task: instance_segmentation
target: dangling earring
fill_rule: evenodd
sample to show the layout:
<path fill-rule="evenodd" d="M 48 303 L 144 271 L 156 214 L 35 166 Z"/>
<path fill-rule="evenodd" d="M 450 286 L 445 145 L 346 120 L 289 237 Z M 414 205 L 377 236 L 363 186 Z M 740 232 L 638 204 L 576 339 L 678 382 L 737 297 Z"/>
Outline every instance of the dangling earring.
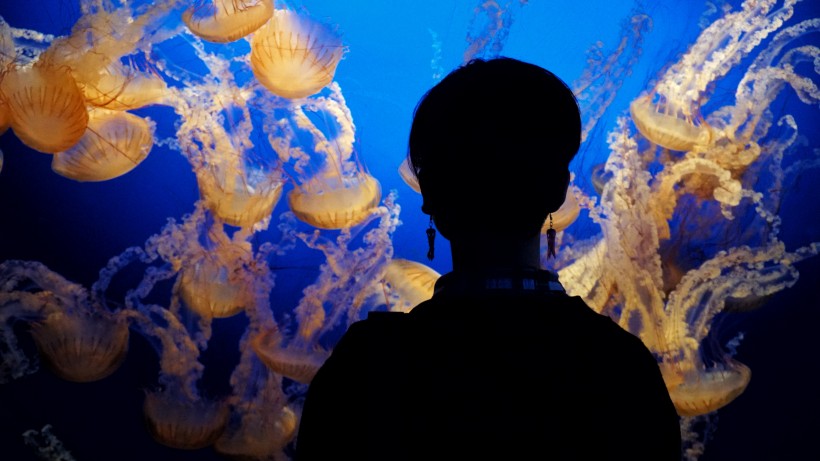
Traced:
<path fill-rule="evenodd" d="M 555 240 L 557 232 L 553 227 L 553 222 L 552 215 L 550 212 L 549 217 L 549 228 L 547 231 L 548 256 L 554 258 L 556 255 L 555 244 Z"/>
<path fill-rule="evenodd" d="M 436 229 L 434 228 L 432 215 L 430 218 L 429 226 L 426 232 L 428 243 L 428 251 L 427 255 L 428 259 L 432 261 L 434 258 L 435 245 Z"/>

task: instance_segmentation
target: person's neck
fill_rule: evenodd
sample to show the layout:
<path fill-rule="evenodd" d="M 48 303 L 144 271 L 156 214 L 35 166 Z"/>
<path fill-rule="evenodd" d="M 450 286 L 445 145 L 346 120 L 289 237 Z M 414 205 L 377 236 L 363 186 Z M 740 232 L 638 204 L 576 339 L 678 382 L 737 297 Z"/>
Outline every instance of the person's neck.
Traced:
<path fill-rule="evenodd" d="M 540 268 L 540 235 L 536 234 L 532 238 L 519 239 L 495 237 L 460 239 L 450 240 L 453 267 L 453 271 L 464 272 L 476 272 L 496 270 L 531 270 Z"/>

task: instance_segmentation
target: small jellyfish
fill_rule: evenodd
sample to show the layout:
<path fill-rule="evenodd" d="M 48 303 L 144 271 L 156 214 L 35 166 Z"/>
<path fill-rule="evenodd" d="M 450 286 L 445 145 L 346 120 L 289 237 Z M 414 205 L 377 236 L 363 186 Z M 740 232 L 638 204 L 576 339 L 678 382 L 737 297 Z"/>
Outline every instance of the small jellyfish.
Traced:
<path fill-rule="evenodd" d="M 277 9 L 269 22 L 255 33 L 251 42 L 251 66 L 254 74 L 261 84 L 277 95 L 289 99 L 304 98 L 316 93 L 332 82 L 336 68 L 345 51 L 339 34 L 328 26 L 310 18 L 285 9 Z"/>
<path fill-rule="evenodd" d="M 164 390 L 147 393 L 143 409 L 149 431 L 153 438 L 160 443 L 175 448 L 193 450 L 206 447 L 212 445 L 222 433 L 228 420 L 229 412 L 228 407 L 224 401 L 209 401 L 205 399 L 192 399 L 180 391 L 169 387 Z"/>
<path fill-rule="evenodd" d="M 88 121 L 88 115 L 85 104 L 85 100 L 69 70 L 52 66 L 47 63 L 39 63 L 30 67 L 13 69 L 5 74 L 0 82 L 0 96 L 9 107 L 11 114 L 11 126 L 15 134 L 24 144 L 38 151 L 51 154 L 66 150 L 78 142 L 85 132 Z"/>
<path fill-rule="evenodd" d="M 207 208 L 218 218 L 231 225 L 239 227 L 249 227 L 269 217 L 282 194 L 282 182 L 278 175 L 272 174 L 265 174 L 250 171 L 246 173 L 229 167 L 215 166 L 211 168 L 198 168 L 197 173 L 197 181 L 201 196 Z"/>
<path fill-rule="evenodd" d="M 593 166 L 590 173 L 592 185 L 594 190 L 599 196 L 603 195 L 603 191 L 606 184 L 612 177 L 612 173 L 606 170 L 606 163 L 600 163 Z"/>
<path fill-rule="evenodd" d="M 57 375 L 66 380 L 76 382 L 90 382 L 102 379 L 110 375 L 119 368 L 127 353 L 129 333 L 128 324 L 108 316 L 93 314 L 56 312 L 49 315 L 43 320 L 32 324 L 31 332 L 40 353 L 51 370 Z"/>
<path fill-rule="evenodd" d="M 273 0 L 200 0 L 196 5 L 191 7 L 184 12 L 182 16 L 183 21 L 192 33 L 208 41 L 219 43 L 226 43 L 235 41 L 252 33 L 265 24 L 273 16 L 274 6 Z"/>
<path fill-rule="evenodd" d="M 377 207 L 381 198 L 381 187 L 377 179 L 366 173 L 361 172 L 351 177 L 340 177 L 321 180 L 315 178 L 294 188 L 288 195 L 288 202 L 291 209 L 297 218 L 315 227 L 323 229 L 343 229 L 360 223 L 373 214 L 373 210 Z"/>
<path fill-rule="evenodd" d="M 406 312 L 422 302 L 432 298 L 434 286 L 440 275 L 439 273 L 424 264 L 409 260 L 399 258 L 390 260 L 385 269 L 384 280 L 398 296 L 399 301 L 388 306 L 391 311 L 401 311 Z"/>
<path fill-rule="evenodd" d="M 687 417 L 702 415 L 715 411 L 727 405 L 744 392 L 751 378 L 751 371 L 747 366 L 734 361 L 721 368 L 708 370 L 685 377 L 680 383 L 669 387 L 669 394 L 679 415 Z"/>
<path fill-rule="evenodd" d="M 401 164 L 398 170 L 400 176 L 405 183 L 413 190 L 418 193 L 421 193 L 420 188 L 417 177 L 414 174 L 407 158 L 401 163 Z"/>
<path fill-rule="evenodd" d="M 85 135 L 73 146 L 65 151 L 55 153 L 52 159 L 52 170 L 64 177 L 78 181 L 106 181 L 123 175 L 132 170 L 146 158 L 153 145 L 153 128 L 146 119 L 127 112 L 110 111 L 102 109 L 90 111 L 88 125 Z"/>
<path fill-rule="evenodd" d="M 671 101 L 662 99 L 653 104 L 653 94 L 647 94 L 636 99 L 630 105 L 630 113 L 633 121 L 638 129 L 647 139 L 656 144 L 669 149 L 679 151 L 689 151 L 697 145 L 705 145 L 712 139 L 712 133 L 710 128 L 704 120 L 699 120 L 690 113 L 682 108 L 677 106 Z"/>
<path fill-rule="evenodd" d="M 178 288 L 180 297 L 188 308 L 205 318 L 225 318 L 237 314 L 253 302 L 252 279 L 253 275 L 245 267 L 252 257 L 249 250 L 231 242 L 208 249 L 204 249 L 189 261 L 182 266 Z"/>
<path fill-rule="evenodd" d="M 137 109 L 161 101 L 168 90 L 166 83 L 161 77 L 153 73 L 140 71 L 134 68 L 117 63 L 112 63 L 96 75 L 78 80 L 79 85 L 89 105 L 120 111 Z"/>
<path fill-rule="evenodd" d="M 328 355 L 325 351 L 317 349 L 312 350 L 296 347 L 286 347 L 282 345 L 282 338 L 277 330 L 269 330 L 254 336 L 251 340 L 251 346 L 256 353 L 260 361 L 273 371 L 292 380 L 306 384 L 310 382 L 326 359 Z"/>
<path fill-rule="evenodd" d="M 580 214 L 580 206 L 576 198 L 572 187 L 570 187 L 566 194 L 565 200 L 556 212 L 551 213 L 551 217 L 546 220 L 542 229 L 544 233 L 549 229 L 551 224 L 553 229 L 557 232 L 561 232 L 571 225 L 576 220 Z"/>

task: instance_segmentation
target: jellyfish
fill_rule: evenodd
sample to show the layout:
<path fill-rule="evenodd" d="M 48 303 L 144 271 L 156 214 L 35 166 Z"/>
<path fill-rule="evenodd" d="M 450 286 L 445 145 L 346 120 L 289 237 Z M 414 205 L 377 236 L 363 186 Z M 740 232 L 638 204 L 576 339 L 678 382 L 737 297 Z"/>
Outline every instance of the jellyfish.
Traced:
<path fill-rule="evenodd" d="M 14 340 L 13 331 L 4 331 L 9 320 L 17 319 L 30 323 L 32 336 L 40 354 L 51 370 L 59 377 L 73 382 L 88 382 L 100 380 L 112 374 L 121 364 L 128 350 L 129 331 L 127 318 L 122 311 L 107 310 L 97 294 L 76 283 L 70 282 L 41 263 L 29 261 L 8 260 L 0 265 L 0 320 L 5 320 L 0 325 L 3 360 L 2 374 L 15 378 L 37 369 L 31 368 L 27 359 Z"/>
<path fill-rule="evenodd" d="M 83 314 L 75 315 L 58 312 L 48 315 L 44 320 L 33 323 L 31 332 L 40 353 L 51 370 L 60 377 L 66 380 L 76 382 L 91 382 L 100 380 L 110 375 L 118 369 L 124 360 L 127 353 L 129 336 L 128 323 L 120 319 L 108 316 Z"/>
<path fill-rule="evenodd" d="M 192 248 L 192 256 L 182 265 L 179 277 L 178 288 L 179 295 L 186 306 L 204 318 L 223 318 L 232 316 L 240 312 L 253 301 L 252 295 L 254 272 L 248 267 L 255 263 L 250 249 L 247 244 L 229 241 L 215 243 L 212 248 L 198 247 Z"/>
<path fill-rule="evenodd" d="M 727 362 L 716 369 L 709 369 L 696 374 L 688 379 L 683 379 L 680 384 L 675 385 L 669 389 L 670 396 L 679 415 L 685 417 L 699 416 L 711 413 L 727 405 L 744 392 L 751 378 L 751 370 L 747 366 L 735 361 L 727 360 Z"/>
<path fill-rule="evenodd" d="M 332 82 L 336 68 L 344 52 L 344 47 L 338 33 L 329 27 L 308 17 L 286 9 L 276 9 L 271 20 L 254 34 L 251 43 L 251 52 L 250 61 L 253 72 L 259 82 L 276 95 L 290 99 L 299 99 L 315 94 Z"/>
<path fill-rule="evenodd" d="M 11 117 L 10 108 L 8 104 L 0 97 L 0 135 L 6 132 L 11 125 Z"/>
<path fill-rule="evenodd" d="M 240 361 L 231 376 L 232 393 L 230 398 L 232 411 L 230 424 L 214 446 L 215 451 L 226 457 L 237 460 L 288 459 L 284 452 L 285 447 L 295 438 L 298 424 L 298 416 L 288 403 L 281 381 L 275 373 L 263 365 L 256 357 L 251 347 L 247 347 L 247 334 L 242 340 L 240 348 L 243 352 Z"/>
<path fill-rule="evenodd" d="M 88 114 L 83 96 L 69 70 L 53 66 L 48 63 L 39 63 L 29 67 L 12 69 L 4 74 L 0 83 L 0 96 L 8 106 L 11 116 L 11 126 L 16 136 L 25 144 L 35 150 L 51 154 L 69 149 L 78 142 L 85 132 L 88 122 Z"/>
<path fill-rule="evenodd" d="M 197 170 L 197 181 L 201 196 L 205 204 L 216 217 L 231 225 L 239 227 L 249 227 L 266 219 L 270 216 L 282 193 L 282 181 L 276 173 L 266 174 L 258 170 L 249 169 L 245 172 L 218 164 L 211 167 L 205 167 Z"/>
<path fill-rule="evenodd" d="M 283 163 L 293 164 L 295 176 L 299 181 L 288 194 L 288 205 L 297 218 L 306 223 L 321 229 L 343 229 L 361 224 L 374 215 L 381 197 L 381 186 L 378 180 L 369 174 L 354 157 L 354 145 L 355 130 L 350 113 L 338 85 L 333 83 L 330 96 L 313 98 L 304 106 L 292 107 L 287 117 L 274 122 L 277 131 L 269 133 L 269 141 Z M 324 117 L 327 124 L 325 132 L 319 129 L 307 113 Z M 311 142 L 302 141 L 300 136 L 307 137 Z"/>
<path fill-rule="evenodd" d="M 151 72 L 143 72 L 134 67 L 115 62 L 105 67 L 96 75 L 89 75 L 84 79 L 78 82 L 88 104 L 112 110 L 134 110 L 162 101 L 168 90 L 167 85 L 163 78 Z"/>
<path fill-rule="evenodd" d="M 130 113 L 97 109 L 89 112 L 88 126 L 84 135 L 76 144 L 67 150 L 55 153 L 52 158 L 52 170 L 62 176 L 78 181 L 106 181 L 123 175 L 132 170 L 145 159 L 153 146 L 153 126 L 148 120 Z"/>
<path fill-rule="evenodd" d="M 417 178 L 413 172 L 409 164 L 409 160 L 405 158 L 400 165 L 398 171 L 400 176 L 405 183 L 413 190 L 418 193 L 421 193 L 419 184 Z"/>
<path fill-rule="evenodd" d="M 792 16 L 795 0 L 786 0 L 781 8 L 771 12 L 777 0 L 745 1 L 740 10 L 727 14 L 702 31 L 698 38 L 681 59 L 668 68 L 651 91 L 636 98 L 630 105 L 630 113 L 637 129 L 651 142 L 671 150 L 688 151 L 711 143 L 718 136 L 698 111 L 708 98 L 707 91 L 712 83 L 722 77 L 760 44 L 763 39 Z"/>
<path fill-rule="evenodd" d="M 428 266 L 418 262 L 394 257 L 387 265 L 385 269 L 384 280 L 396 294 L 398 298 L 395 303 L 388 302 L 389 310 L 407 312 L 420 303 L 432 298 L 435 282 L 439 279 L 440 274 Z"/>
<path fill-rule="evenodd" d="M 463 63 L 467 62 L 474 58 L 484 58 L 488 59 L 500 55 L 504 46 L 513 22 L 513 16 L 516 11 L 527 4 L 527 0 L 509 0 L 502 2 L 491 0 L 479 1 L 479 5 L 474 10 L 474 15 L 471 19 L 468 33 L 466 39 L 468 46 L 463 55 Z"/>
<path fill-rule="evenodd" d="M 182 14 L 182 19 L 191 32 L 205 40 L 217 43 L 233 42 L 254 32 L 266 23 L 272 17 L 274 10 L 274 0 L 200 0 L 196 5 L 189 8 Z"/>
<path fill-rule="evenodd" d="M 174 448 L 192 450 L 203 448 L 212 445 L 223 432 L 229 415 L 227 405 L 221 401 L 209 401 L 205 399 L 190 399 L 178 390 L 169 387 L 163 390 L 147 393 L 144 402 L 143 408 L 149 432 L 155 440 L 163 444 Z"/>
<path fill-rule="evenodd" d="M 250 343 L 260 360 L 271 370 L 289 379 L 308 385 L 318 370 L 327 358 L 329 354 L 318 346 L 312 349 L 288 348 L 283 345 L 283 337 L 277 328 L 260 333 L 253 338 Z"/>

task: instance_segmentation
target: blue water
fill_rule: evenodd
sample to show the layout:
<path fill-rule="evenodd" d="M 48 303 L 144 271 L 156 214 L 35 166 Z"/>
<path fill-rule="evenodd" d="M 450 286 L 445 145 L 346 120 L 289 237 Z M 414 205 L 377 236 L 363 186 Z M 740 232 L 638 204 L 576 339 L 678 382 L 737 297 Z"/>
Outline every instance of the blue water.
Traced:
<path fill-rule="evenodd" d="M 351 110 L 357 130 L 357 153 L 362 163 L 381 183 L 384 191 L 397 190 L 402 223 L 393 236 L 396 257 L 426 262 L 441 274 L 450 270 L 449 252 L 445 241 L 439 237 L 435 261 L 425 261 L 427 217 L 420 212 L 421 199 L 401 179 L 396 171 L 404 157 L 413 107 L 441 73 L 460 65 L 474 8 L 481 2 L 436 0 L 384 2 L 309 0 L 299 3 L 312 15 L 338 26 L 349 49 L 335 75 Z M 77 183 L 52 173 L 49 156 L 24 147 L 9 129 L 0 139 L 4 162 L 0 178 L 0 259 L 38 260 L 72 280 L 89 286 L 108 259 L 130 246 L 139 245 L 162 228 L 168 218 L 180 218 L 191 210 L 199 195 L 189 162 L 178 153 L 158 146 L 137 169 L 119 178 L 101 183 Z M 820 326 L 820 298 L 815 290 L 820 280 L 820 263 L 815 259 L 797 265 L 802 277 L 795 287 L 778 294 L 760 311 L 726 320 L 725 333 L 746 332 L 737 357 L 752 368 L 753 378 L 746 392 L 718 414 L 717 430 L 701 460 L 768 459 L 809 459 L 817 453 L 816 434 L 820 431 L 817 354 L 816 326 Z M 0 416 L 0 459 L 35 459 L 32 451 L 23 446 L 21 432 L 50 424 L 78 461 L 101 459 L 218 459 L 211 451 L 177 452 L 154 443 L 143 430 L 139 403 L 143 389 L 152 386 L 157 367 L 147 346 L 135 340 L 124 368 L 103 382 L 86 384 L 63 383 L 44 371 L 0 387 Z M 533 1 L 517 10 L 502 54 L 542 65 L 570 83 L 584 70 L 587 49 L 600 40 L 607 51 L 618 42 L 621 24 L 636 8 L 635 2 L 598 0 L 582 2 Z M 606 159 L 605 135 L 633 98 L 646 89 L 654 77 L 698 36 L 697 24 L 706 7 L 704 2 L 656 1 L 642 6 L 654 23 L 645 37 L 641 58 L 583 148 L 575 169 L 580 174 Z M 783 203 L 783 240 L 796 246 L 820 239 L 817 170 L 795 186 Z M 50 0 L 27 3 L 2 2 L 0 14 L 10 25 L 58 35 L 67 33 L 80 12 L 75 1 Z M 303 288 L 316 278 L 321 257 L 303 246 L 274 264 L 278 275 L 273 306 L 295 306 Z M 819 146 L 817 108 L 804 109 L 791 95 L 778 101 L 778 110 L 799 111 L 809 122 L 801 126 L 811 148 Z M 242 324 L 228 319 L 216 331 L 209 350 L 229 350 Z M 166 108 L 149 108 L 139 112 L 156 120 L 162 130 L 173 133 L 174 114 Z M 796 19 L 819 16 L 820 4 L 807 0 L 798 5 Z M 716 99 L 729 97 L 739 75 L 730 74 L 715 92 Z M 493 187 L 492 178 L 476 178 L 476 187 Z M 276 236 L 273 229 L 256 237 L 259 241 Z M 283 199 L 274 212 L 275 217 L 288 208 Z M 494 219 L 491 210 L 475 222 Z M 816 35 L 808 41 L 820 43 Z"/>

